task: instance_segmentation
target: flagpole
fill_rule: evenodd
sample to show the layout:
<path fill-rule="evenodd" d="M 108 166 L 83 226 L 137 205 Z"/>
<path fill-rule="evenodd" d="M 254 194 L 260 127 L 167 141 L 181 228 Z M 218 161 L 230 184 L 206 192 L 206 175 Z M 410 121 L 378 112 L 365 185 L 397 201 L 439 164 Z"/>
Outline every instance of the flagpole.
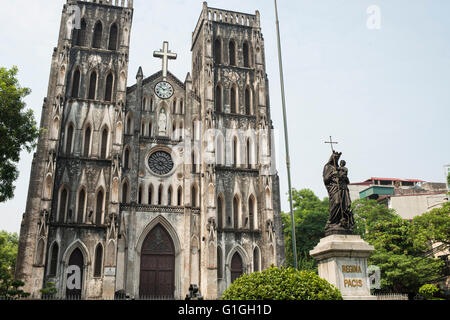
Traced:
<path fill-rule="evenodd" d="M 290 208 L 292 235 L 293 261 L 294 260 L 294 269 L 298 269 L 297 254 L 296 242 L 295 227 L 295 222 L 293 208 L 292 190 L 291 179 L 291 167 L 289 147 L 288 130 L 287 118 L 286 105 L 285 93 L 284 80 L 283 67 L 281 49 L 280 31 L 277 4 L 277 0 L 274 0 L 275 4 L 276 24 L 277 29 L 278 51 L 279 64 L 282 99 L 282 103 L 284 123 L 285 142 L 286 152 L 286 162 L 288 178 L 289 196 Z"/>

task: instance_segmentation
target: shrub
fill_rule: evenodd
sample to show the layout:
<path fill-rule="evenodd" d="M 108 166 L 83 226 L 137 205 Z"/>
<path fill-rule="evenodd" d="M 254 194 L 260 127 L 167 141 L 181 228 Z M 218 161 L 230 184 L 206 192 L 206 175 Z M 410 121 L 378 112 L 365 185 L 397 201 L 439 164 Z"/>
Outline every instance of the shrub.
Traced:
<path fill-rule="evenodd" d="M 224 293 L 222 299 L 225 300 L 342 300 L 342 296 L 338 289 L 314 273 L 309 271 L 299 271 L 292 268 L 279 268 L 273 267 L 267 270 L 249 275 L 245 274 L 234 282 Z"/>
<path fill-rule="evenodd" d="M 439 288 L 434 285 L 430 284 L 425 284 L 427 285 L 423 285 L 419 290 L 419 294 L 422 295 L 425 300 L 433 300 L 435 296 L 440 292 Z"/>

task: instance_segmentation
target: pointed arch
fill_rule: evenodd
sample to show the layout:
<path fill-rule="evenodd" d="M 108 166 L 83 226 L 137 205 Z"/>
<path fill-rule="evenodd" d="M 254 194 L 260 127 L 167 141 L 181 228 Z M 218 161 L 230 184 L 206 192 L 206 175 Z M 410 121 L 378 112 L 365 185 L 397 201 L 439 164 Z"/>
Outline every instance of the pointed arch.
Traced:
<path fill-rule="evenodd" d="M 51 277 L 55 277 L 57 274 L 58 262 L 59 250 L 59 246 L 56 240 L 52 245 L 50 251 L 49 264 L 49 268 L 48 275 Z"/>
<path fill-rule="evenodd" d="M 149 188 L 148 186 L 148 204 L 151 205 L 153 204 L 153 200 L 154 190 L 153 184 L 150 184 Z"/>
<path fill-rule="evenodd" d="M 223 102 L 222 91 L 222 87 L 220 83 L 216 85 L 215 94 L 215 108 L 217 113 L 221 113 L 224 111 L 223 108 Z"/>
<path fill-rule="evenodd" d="M 99 243 L 96 247 L 95 251 L 94 270 L 94 277 L 97 278 L 101 277 L 102 276 L 103 258 L 103 247 L 101 243 Z"/>
<path fill-rule="evenodd" d="M 117 50 L 118 34 L 118 28 L 116 23 L 115 23 L 110 27 L 109 42 L 108 49 L 111 50 Z"/>
<path fill-rule="evenodd" d="M 249 224 L 249 228 L 251 231 L 255 230 L 256 222 L 255 224 L 256 218 L 257 211 L 256 213 L 256 211 L 257 205 L 255 196 L 253 195 L 254 194 L 250 195 L 248 202 L 248 214 Z"/>
<path fill-rule="evenodd" d="M 81 21 L 80 25 L 80 29 L 74 29 L 74 45 L 79 46 L 85 46 L 86 40 L 86 22 L 84 18 Z"/>
<path fill-rule="evenodd" d="M 244 67 L 249 68 L 251 67 L 251 52 L 250 47 L 248 41 L 245 41 L 243 45 L 243 53 Z"/>
<path fill-rule="evenodd" d="M 92 46 L 94 48 L 101 48 L 102 37 L 103 27 L 101 22 L 99 21 L 97 21 L 94 28 L 94 32 Z"/>
<path fill-rule="evenodd" d="M 158 200 L 157 204 L 158 206 L 162 206 L 163 204 L 163 192 L 164 188 L 162 184 L 161 184 L 158 189 Z"/>
<path fill-rule="evenodd" d="M 234 40 L 230 40 L 229 45 L 229 65 L 232 66 L 236 66 L 236 44 Z"/>
<path fill-rule="evenodd" d="M 226 224 L 225 217 L 225 211 L 226 213 L 225 206 L 225 202 L 223 194 L 219 194 L 218 198 L 217 199 L 217 211 L 218 227 L 219 229 L 223 229 Z"/>
<path fill-rule="evenodd" d="M 84 135 L 84 141 L 83 152 L 83 156 L 87 158 L 90 156 L 91 150 L 91 144 L 92 132 L 92 128 L 90 124 L 87 124 L 85 128 Z"/>
<path fill-rule="evenodd" d="M 100 158 L 103 159 L 107 159 L 108 155 L 108 146 L 109 134 L 109 130 L 108 126 L 105 125 L 105 126 L 102 131 L 101 141 L 100 152 Z"/>
<path fill-rule="evenodd" d="M 79 224 L 83 223 L 86 210 L 87 202 L 87 196 L 86 189 L 83 185 L 78 192 L 77 211 L 77 223 Z"/>
<path fill-rule="evenodd" d="M 219 166 L 224 166 L 225 164 L 225 151 L 224 147 L 225 145 L 224 141 L 224 137 L 222 133 L 220 132 L 218 132 L 215 137 L 215 143 L 216 161 L 216 165 Z"/>
<path fill-rule="evenodd" d="M 96 225 L 102 225 L 103 223 L 104 214 L 105 210 L 105 193 L 103 188 L 99 188 L 99 189 L 96 194 L 96 208 L 95 213 L 96 213 L 95 217 L 95 221 Z"/>
<path fill-rule="evenodd" d="M 241 201 L 239 196 L 237 195 L 235 195 L 233 199 L 233 225 L 235 230 L 238 230 L 240 226 L 241 205 Z"/>
<path fill-rule="evenodd" d="M 198 189 L 195 183 L 193 186 L 192 184 L 191 195 L 191 204 L 193 208 L 197 208 L 199 205 L 198 193 Z"/>
<path fill-rule="evenodd" d="M 127 145 L 125 148 L 124 152 L 124 156 L 123 158 L 124 160 L 123 165 L 124 169 L 131 169 L 131 161 L 130 163 L 131 151 L 130 146 Z"/>
<path fill-rule="evenodd" d="M 267 209 L 272 209 L 272 199 L 271 192 L 270 188 L 267 187 L 265 191 L 265 204 Z"/>
<path fill-rule="evenodd" d="M 180 185 L 177 192 L 177 204 L 179 207 L 183 206 L 183 189 Z"/>
<path fill-rule="evenodd" d="M 217 249 L 217 276 L 218 280 L 223 280 L 223 255 L 222 250 L 220 246 L 218 246 Z"/>
<path fill-rule="evenodd" d="M 129 203 L 129 198 L 130 200 L 129 193 L 129 185 L 128 180 L 125 179 L 122 184 L 122 203 L 127 204 Z"/>
<path fill-rule="evenodd" d="M 78 67 L 73 74 L 72 87 L 72 98 L 79 98 L 79 94 L 81 75 L 80 70 Z"/>
<path fill-rule="evenodd" d="M 172 206 L 173 204 L 173 189 L 171 185 L 168 189 L 167 200 L 167 204 L 168 206 Z"/>
<path fill-rule="evenodd" d="M 230 90 L 230 101 L 231 113 L 239 114 L 238 90 L 235 84 L 233 84 Z"/>
<path fill-rule="evenodd" d="M 138 192 L 138 203 L 139 205 L 143 204 L 143 189 L 142 185 L 139 185 Z"/>
<path fill-rule="evenodd" d="M 90 100 L 94 100 L 96 99 L 97 85 L 97 73 L 95 70 L 91 72 L 89 84 L 88 99 Z"/>
<path fill-rule="evenodd" d="M 39 239 L 35 255 L 35 264 L 39 266 L 42 266 L 44 263 L 44 258 L 45 242 L 43 238 Z"/>
<path fill-rule="evenodd" d="M 69 204 L 69 194 L 70 196 L 69 190 L 64 184 L 60 189 L 59 193 L 58 206 L 58 212 L 57 221 L 62 223 L 65 222 L 66 217 L 68 212 Z"/>
<path fill-rule="evenodd" d="M 261 270 L 261 257 L 260 250 L 258 246 L 256 246 L 253 251 L 253 272 L 260 272 Z"/>
<path fill-rule="evenodd" d="M 222 43 L 220 38 L 216 38 L 214 42 L 214 63 L 217 64 L 221 64 L 222 62 Z"/>
<path fill-rule="evenodd" d="M 239 145 L 238 138 L 235 136 L 232 141 L 232 167 L 236 168 L 238 167 L 239 149 Z"/>
<path fill-rule="evenodd" d="M 245 90 L 245 109 L 246 115 L 251 115 L 252 113 L 252 92 L 249 86 L 247 86 Z"/>
<path fill-rule="evenodd" d="M 105 91 L 105 101 L 108 102 L 112 102 L 113 83 L 114 79 L 113 74 L 111 73 L 109 73 L 106 80 Z"/>
<path fill-rule="evenodd" d="M 73 123 L 69 123 L 67 127 L 66 140 L 66 146 L 65 151 L 67 155 L 72 154 L 73 150 L 74 129 L 74 127 Z"/>
<path fill-rule="evenodd" d="M 128 135 L 132 135 L 134 133 L 133 126 L 133 116 L 131 112 L 127 114 L 126 127 L 126 132 Z"/>

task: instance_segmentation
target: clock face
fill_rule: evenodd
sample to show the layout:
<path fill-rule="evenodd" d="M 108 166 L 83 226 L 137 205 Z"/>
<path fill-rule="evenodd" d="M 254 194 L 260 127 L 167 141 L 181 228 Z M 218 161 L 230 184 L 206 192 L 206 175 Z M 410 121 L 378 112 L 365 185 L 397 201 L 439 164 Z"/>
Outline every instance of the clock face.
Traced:
<path fill-rule="evenodd" d="M 167 82 L 163 81 L 161 82 L 159 82 L 155 87 L 155 91 L 158 97 L 162 99 L 169 99 L 174 94 L 174 90 L 171 84 Z"/>
<path fill-rule="evenodd" d="M 158 175 L 165 175 L 171 172 L 174 167 L 174 163 L 170 154 L 164 151 L 157 151 L 150 155 L 148 162 L 150 168 L 152 172 Z"/>

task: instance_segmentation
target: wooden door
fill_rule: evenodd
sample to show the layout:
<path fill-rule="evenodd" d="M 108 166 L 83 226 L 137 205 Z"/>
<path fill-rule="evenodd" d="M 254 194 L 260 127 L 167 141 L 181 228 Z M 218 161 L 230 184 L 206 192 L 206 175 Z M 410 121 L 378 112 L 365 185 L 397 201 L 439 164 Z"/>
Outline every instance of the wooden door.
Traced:
<path fill-rule="evenodd" d="M 141 255 L 140 280 L 140 299 L 166 298 L 170 299 L 174 297 L 175 283 L 175 253 L 173 241 L 167 231 L 161 225 L 157 225 L 149 234 L 145 240 L 142 248 Z"/>
<path fill-rule="evenodd" d="M 237 253 L 235 253 L 232 259 L 231 264 L 231 281 L 232 283 L 241 276 L 243 275 L 243 262 L 241 256 Z"/>

